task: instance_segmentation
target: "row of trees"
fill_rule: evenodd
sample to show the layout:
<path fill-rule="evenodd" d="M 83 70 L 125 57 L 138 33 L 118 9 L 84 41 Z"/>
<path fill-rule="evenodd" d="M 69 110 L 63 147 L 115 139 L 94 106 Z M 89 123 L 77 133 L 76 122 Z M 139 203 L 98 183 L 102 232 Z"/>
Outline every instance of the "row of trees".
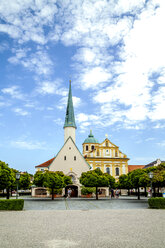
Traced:
<path fill-rule="evenodd" d="M 41 187 L 45 187 L 49 189 L 51 193 L 52 197 L 52 200 L 54 200 L 54 190 L 57 189 L 61 189 L 72 183 L 71 177 L 64 175 L 64 173 L 60 171 L 55 171 L 57 172 L 48 171 L 44 172 L 38 171 L 40 172 L 36 172 L 36 174 L 34 176 L 34 180 L 33 182 L 36 186 Z"/>
<path fill-rule="evenodd" d="M 151 170 L 153 173 L 152 185 L 155 193 L 156 187 L 158 192 L 160 187 L 165 187 L 165 162 L 156 167 L 151 167 L 147 169 L 138 169 L 131 172 L 126 175 L 120 175 L 118 182 L 115 182 L 115 178 L 108 174 L 103 172 L 99 169 L 94 170 L 82 173 L 80 178 L 80 182 L 83 186 L 88 187 L 96 187 L 96 199 L 98 199 L 98 187 L 107 187 L 114 188 L 127 189 L 129 193 L 132 188 L 137 190 L 138 199 L 140 199 L 140 187 L 145 187 L 145 193 L 147 195 L 146 188 L 149 187 L 151 182 L 148 175 Z M 52 195 L 52 199 L 54 199 L 54 189 L 61 189 L 72 183 L 71 178 L 68 176 L 64 175 L 64 173 L 59 171 L 55 172 L 48 171 L 44 172 L 35 172 L 33 184 L 39 187 L 45 187 L 50 190 Z M 9 191 L 16 190 L 16 174 L 18 171 L 9 167 L 8 165 L 1 161 L 0 162 L 0 190 L 7 189 L 7 199 L 9 199 Z M 19 189 L 27 189 L 31 187 L 30 180 L 30 176 L 27 172 L 21 175 L 19 182 Z"/>
<path fill-rule="evenodd" d="M 118 188 L 123 189 L 128 189 L 128 195 L 131 189 L 136 189 L 137 191 L 138 199 L 140 199 L 140 188 L 143 187 L 145 188 L 145 195 L 147 196 L 146 188 L 151 186 L 151 180 L 148 175 L 149 172 L 153 172 L 152 184 L 154 193 L 154 197 L 155 195 L 156 187 L 159 195 L 159 190 L 161 187 L 165 187 L 165 163 L 161 163 L 161 164 L 155 167 L 151 167 L 146 169 L 138 169 L 131 172 L 126 175 L 121 175 L 119 178 L 118 184 Z"/>
<path fill-rule="evenodd" d="M 11 191 L 11 195 L 13 190 L 16 190 L 17 186 L 16 178 L 16 174 L 18 171 L 9 167 L 5 162 L 0 161 L 0 190 L 3 190 L 3 192 L 6 188 L 7 195 L 7 199 L 9 199 L 10 193 Z M 25 189 L 25 190 L 30 188 L 31 184 L 30 183 L 30 174 L 26 173 L 20 175 L 19 186 L 20 189 Z"/>

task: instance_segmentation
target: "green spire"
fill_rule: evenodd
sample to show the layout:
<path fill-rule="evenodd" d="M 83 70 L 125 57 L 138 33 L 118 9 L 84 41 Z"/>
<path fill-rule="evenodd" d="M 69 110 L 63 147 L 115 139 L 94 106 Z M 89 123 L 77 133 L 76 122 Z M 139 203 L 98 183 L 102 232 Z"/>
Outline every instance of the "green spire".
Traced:
<path fill-rule="evenodd" d="M 70 83 L 69 88 L 68 101 L 67 105 L 66 114 L 64 128 L 67 127 L 74 127 L 76 128 L 74 113 L 73 103 L 72 98 L 71 83 L 71 79 L 69 82 Z"/>

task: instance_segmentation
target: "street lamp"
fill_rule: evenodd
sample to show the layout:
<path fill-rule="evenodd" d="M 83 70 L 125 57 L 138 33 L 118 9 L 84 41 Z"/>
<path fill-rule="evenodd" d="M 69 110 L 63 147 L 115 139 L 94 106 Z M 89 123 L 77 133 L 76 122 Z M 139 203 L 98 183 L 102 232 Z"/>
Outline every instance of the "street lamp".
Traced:
<path fill-rule="evenodd" d="M 16 174 L 17 188 L 16 199 L 18 199 L 18 185 L 20 177 L 20 173 L 19 172 L 17 173 Z"/>
<path fill-rule="evenodd" d="M 148 175 L 150 179 L 151 183 L 151 196 L 149 197 L 152 197 L 152 179 L 154 174 L 152 173 L 154 172 L 149 172 Z"/>

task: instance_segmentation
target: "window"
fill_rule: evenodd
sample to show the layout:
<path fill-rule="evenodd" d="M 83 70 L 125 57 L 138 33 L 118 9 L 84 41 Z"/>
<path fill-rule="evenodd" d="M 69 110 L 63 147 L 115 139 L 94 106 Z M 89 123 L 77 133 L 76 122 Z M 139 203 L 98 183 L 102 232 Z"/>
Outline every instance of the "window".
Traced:
<path fill-rule="evenodd" d="M 99 150 L 97 150 L 97 156 L 101 155 L 99 154 Z"/>
<path fill-rule="evenodd" d="M 71 150 L 71 147 L 69 147 L 69 150 Z"/>
<path fill-rule="evenodd" d="M 76 161 L 76 156 L 74 156 L 74 160 Z"/>
<path fill-rule="evenodd" d="M 108 167 L 106 167 L 106 173 L 110 174 L 110 168 Z"/>
<path fill-rule="evenodd" d="M 110 150 L 106 150 L 106 153 L 110 152 L 108 151 Z"/>
<path fill-rule="evenodd" d="M 95 148 L 94 145 L 92 145 L 91 148 L 92 152 Z"/>
<path fill-rule="evenodd" d="M 119 152 L 115 151 L 115 157 L 118 157 L 118 153 Z"/>
<path fill-rule="evenodd" d="M 106 143 L 106 147 L 110 146 L 109 145 L 107 140 Z"/>
<path fill-rule="evenodd" d="M 115 170 L 116 174 L 115 172 L 116 176 L 119 176 L 119 168 L 116 168 Z"/>
<path fill-rule="evenodd" d="M 64 160 L 66 160 L 66 156 L 64 156 Z"/>
<path fill-rule="evenodd" d="M 88 151 L 88 145 L 86 145 L 86 151 Z"/>
<path fill-rule="evenodd" d="M 96 169 L 102 169 L 100 167 L 96 167 Z"/>
<path fill-rule="evenodd" d="M 41 169 L 41 171 L 44 171 L 44 169 Z"/>

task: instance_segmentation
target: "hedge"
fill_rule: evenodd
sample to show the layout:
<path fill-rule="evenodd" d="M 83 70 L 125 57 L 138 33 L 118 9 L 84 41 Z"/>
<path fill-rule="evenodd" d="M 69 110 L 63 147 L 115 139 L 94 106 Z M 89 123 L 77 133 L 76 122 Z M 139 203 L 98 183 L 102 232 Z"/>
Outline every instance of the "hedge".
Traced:
<path fill-rule="evenodd" d="M 24 204 L 24 200 L 22 199 L 9 199 L 7 200 L 0 200 L 0 210 L 23 210 Z"/>
<path fill-rule="evenodd" d="M 157 198 L 152 198 L 148 199 L 148 203 L 150 208 L 161 209 L 165 209 L 165 198 L 161 197 L 155 197 Z"/>
<path fill-rule="evenodd" d="M 96 193 L 96 188 L 90 187 L 84 187 L 84 185 L 81 189 L 81 193 L 82 195 L 86 195 L 94 193 Z"/>

